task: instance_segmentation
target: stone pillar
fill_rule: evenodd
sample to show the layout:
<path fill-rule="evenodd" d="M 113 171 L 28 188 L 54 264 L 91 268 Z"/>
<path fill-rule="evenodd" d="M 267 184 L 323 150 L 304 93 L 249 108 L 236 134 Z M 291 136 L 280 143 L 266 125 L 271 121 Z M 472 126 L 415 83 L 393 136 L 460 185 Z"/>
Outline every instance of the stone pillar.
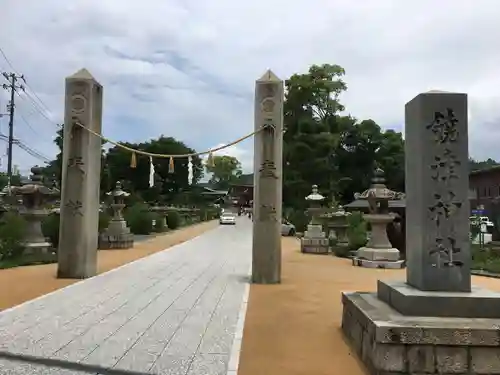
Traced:
<path fill-rule="evenodd" d="M 407 103 L 405 110 L 406 210 L 407 278 L 407 283 L 416 288 L 425 291 L 471 292 L 470 266 L 471 260 L 469 240 L 469 210 L 468 189 L 469 185 L 468 142 L 468 115 L 466 94 L 438 92 L 431 91 L 419 95 Z"/>
<path fill-rule="evenodd" d="M 64 140 L 63 155 L 61 201 L 61 213 L 57 276 L 61 278 L 86 278 L 94 276 L 97 271 L 98 227 L 100 202 L 99 198 L 101 159 L 101 139 L 75 124 L 77 121 L 94 132 L 101 133 L 103 88 L 86 69 L 82 69 L 66 79 Z"/>
<path fill-rule="evenodd" d="M 270 284 L 281 283 L 281 228 L 282 206 L 282 159 L 283 137 L 283 115 L 284 87 L 283 82 L 269 69 L 261 78 L 256 81 L 255 98 L 255 129 L 266 128 L 255 136 L 254 151 L 254 164 L 253 243 L 252 282 L 262 284 Z"/>

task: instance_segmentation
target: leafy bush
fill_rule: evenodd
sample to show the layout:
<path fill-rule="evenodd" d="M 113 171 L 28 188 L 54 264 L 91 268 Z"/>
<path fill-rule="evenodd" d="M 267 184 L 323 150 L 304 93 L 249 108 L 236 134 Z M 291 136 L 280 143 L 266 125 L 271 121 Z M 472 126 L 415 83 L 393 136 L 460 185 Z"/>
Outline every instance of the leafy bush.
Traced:
<path fill-rule="evenodd" d="M 338 257 L 345 258 L 349 256 L 350 250 L 348 246 L 333 246 L 332 249 L 333 253 Z"/>
<path fill-rule="evenodd" d="M 167 217 L 166 215 L 167 220 L 167 224 L 168 228 L 174 230 L 180 227 L 181 225 L 181 216 L 178 211 L 174 210 L 171 210 L 167 212 Z"/>
<path fill-rule="evenodd" d="M 159 233 L 166 232 L 168 229 L 165 222 L 165 218 L 164 214 L 160 213 L 158 213 L 154 215 L 155 224 L 154 225 L 154 230 Z"/>
<path fill-rule="evenodd" d="M 44 235 L 52 244 L 54 248 L 58 248 L 59 239 L 60 219 L 60 214 L 52 213 L 47 216 L 42 222 L 42 231 Z"/>
<path fill-rule="evenodd" d="M 137 203 L 125 210 L 125 219 L 132 233 L 141 235 L 145 235 L 150 234 L 153 230 L 153 226 L 152 222 L 154 218 L 147 205 L 143 203 Z"/>
<path fill-rule="evenodd" d="M 347 217 L 348 226 L 347 230 L 348 244 L 348 250 L 356 250 L 366 245 L 367 241 L 367 228 L 366 223 L 363 219 L 361 212 L 356 211 Z"/>
<path fill-rule="evenodd" d="M 6 212 L 2 217 L 0 221 L 0 259 L 1 261 L 18 258 L 22 255 L 24 249 L 23 242 L 26 233 L 27 225 L 26 221 L 18 213 L 12 212 Z"/>
<path fill-rule="evenodd" d="M 100 233 L 107 229 L 110 221 L 111 220 L 111 216 L 105 211 L 104 212 L 100 212 L 99 215 L 98 229 L 99 233 Z"/>

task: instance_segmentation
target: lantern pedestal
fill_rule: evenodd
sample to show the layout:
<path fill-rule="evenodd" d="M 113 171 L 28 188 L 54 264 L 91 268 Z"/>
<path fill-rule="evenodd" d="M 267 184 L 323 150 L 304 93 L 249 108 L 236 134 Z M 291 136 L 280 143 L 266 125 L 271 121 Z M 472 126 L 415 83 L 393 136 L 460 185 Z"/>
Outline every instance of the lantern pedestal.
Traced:
<path fill-rule="evenodd" d="M 317 185 L 313 185 L 311 194 L 305 198 L 310 203 L 310 207 L 307 211 L 311 214 L 312 218 L 310 223 L 308 226 L 303 238 L 301 238 L 301 253 L 325 254 L 329 254 L 329 241 L 325 234 L 321 223 L 318 219 L 318 216 L 323 210 L 320 205 L 324 198 L 321 194 L 319 194 Z"/>
<path fill-rule="evenodd" d="M 134 244 L 134 236 L 130 231 L 123 216 L 122 212 L 125 207 L 124 199 L 130 195 L 121 189 L 121 182 L 117 182 L 115 190 L 112 191 L 106 194 L 113 198 L 113 203 L 110 205 L 113 210 L 113 217 L 109 223 L 108 227 L 99 237 L 99 249 L 107 250 L 116 249 L 125 249 L 132 248 Z"/>

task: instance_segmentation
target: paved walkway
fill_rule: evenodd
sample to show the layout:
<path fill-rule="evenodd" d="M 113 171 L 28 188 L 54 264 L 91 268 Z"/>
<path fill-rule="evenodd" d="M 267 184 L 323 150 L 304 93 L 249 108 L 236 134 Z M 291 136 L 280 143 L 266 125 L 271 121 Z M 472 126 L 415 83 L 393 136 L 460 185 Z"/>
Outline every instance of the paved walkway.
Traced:
<path fill-rule="evenodd" d="M 78 283 L 22 305 L 0 313 L 0 374 L 64 375 L 75 374 L 235 374 L 241 338 L 248 288 L 251 254 L 251 222 L 240 218 L 236 227 L 220 227 L 192 240 L 109 272 Z"/>

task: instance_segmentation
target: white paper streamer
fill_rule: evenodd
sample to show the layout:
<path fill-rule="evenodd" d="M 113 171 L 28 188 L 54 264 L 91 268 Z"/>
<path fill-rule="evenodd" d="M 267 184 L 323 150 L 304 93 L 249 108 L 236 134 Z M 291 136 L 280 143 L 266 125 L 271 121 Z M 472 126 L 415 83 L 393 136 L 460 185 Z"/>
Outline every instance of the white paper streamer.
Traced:
<path fill-rule="evenodd" d="M 193 181 L 193 169 L 192 158 L 190 155 L 188 158 L 188 181 L 189 185 L 191 185 Z"/>
<path fill-rule="evenodd" d="M 155 170 L 152 157 L 149 157 L 150 165 L 149 182 L 149 186 L 150 188 L 154 186 L 154 180 Z"/>

